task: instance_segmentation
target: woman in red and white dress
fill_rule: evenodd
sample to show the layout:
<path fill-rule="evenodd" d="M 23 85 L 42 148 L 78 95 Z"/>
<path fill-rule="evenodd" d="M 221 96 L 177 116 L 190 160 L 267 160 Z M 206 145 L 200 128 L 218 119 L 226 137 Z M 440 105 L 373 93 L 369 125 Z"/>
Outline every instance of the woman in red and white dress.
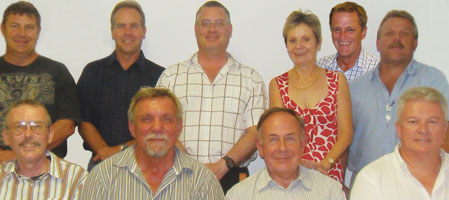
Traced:
<path fill-rule="evenodd" d="M 326 174 L 340 182 L 343 183 L 344 172 L 340 158 L 351 143 L 353 134 L 352 123 L 352 119 L 351 102 L 347 80 L 342 73 L 331 71 L 318 67 L 316 63 L 317 52 L 320 48 L 321 44 L 321 30 L 320 23 L 316 15 L 309 12 L 305 13 L 301 11 L 294 11 L 289 16 L 284 26 L 283 33 L 284 39 L 289 56 L 294 65 L 293 68 L 281 75 L 272 79 L 270 83 L 270 107 L 285 107 L 290 108 L 296 111 L 298 115 L 302 116 L 305 122 L 305 134 L 307 137 L 304 151 L 302 164 Z"/>

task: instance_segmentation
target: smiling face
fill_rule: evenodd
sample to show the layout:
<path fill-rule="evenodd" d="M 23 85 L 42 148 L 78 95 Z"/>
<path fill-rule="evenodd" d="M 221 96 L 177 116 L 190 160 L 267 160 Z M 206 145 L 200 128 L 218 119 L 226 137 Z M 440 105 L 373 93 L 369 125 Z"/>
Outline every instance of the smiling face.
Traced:
<path fill-rule="evenodd" d="M 401 151 L 416 153 L 427 153 L 431 152 L 439 154 L 439 152 L 445 140 L 446 132 L 448 124 L 445 118 L 445 114 L 441 108 L 441 104 L 431 101 L 418 99 L 409 101 L 404 104 L 404 108 L 399 120 L 396 124 L 396 129 L 398 137 L 401 139 Z"/>
<path fill-rule="evenodd" d="M 412 58 L 415 50 L 417 46 L 417 39 L 415 39 L 413 27 L 412 23 L 408 20 L 404 18 L 398 17 L 391 17 L 381 26 L 376 44 L 381 57 L 381 62 L 387 63 L 398 64 L 408 64 Z"/>
<path fill-rule="evenodd" d="M 30 16 L 26 14 L 11 14 L 7 17 L 7 21 L 1 26 L 1 30 L 5 40 L 7 46 L 6 50 L 6 54 L 17 55 L 32 55 L 36 54 L 35 49 L 36 45 L 39 35 L 40 29 L 38 28 L 36 20 L 34 16 Z"/>
<path fill-rule="evenodd" d="M 264 160 L 268 171 L 271 177 L 282 177 L 283 174 L 291 174 L 298 170 L 298 166 L 300 162 L 303 151 L 304 144 L 301 138 L 301 130 L 298 121 L 294 117 L 287 113 L 283 112 L 277 112 L 268 117 L 263 123 L 260 129 L 261 135 L 261 140 L 256 143 L 259 154 Z"/>
<path fill-rule="evenodd" d="M 136 140 L 136 151 L 145 151 L 149 156 L 157 158 L 163 157 L 170 152 L 174 153 L 174 146 L 182 128 L 182 120 L 178 119 L 177 114 L 176 106 L 172 99 L 168 97 L 158 97 L 154 98 L 145 98 L 138 101 L 135 108 L 135 123 L 129 122 L 129 128 L 132 135 Z"/>
<path fill-rule="evenodd" d="M 195 25 L 195 34 L 197 41 L 198 47 L 200 52 L 208 52 L 221 53 L 226 52 L 226 50 L 232 35 L 232 26 L 229 21 L 227 16 L 223 8 L 217 7 L 204 7 L 199 14 L 197 21 Z"/>
<path fill-rule="evenodd" d="M 116 53 L 127 55 L 132 55 L 139 54 L 142 44 L 143 39 L 145 38 L 146 30 L 145 26 L 142 23 L 142 19 L 140 13 L 136 9 L 124 7 L 119 9 L 114 16 L 115 20 L 114 21 L 115 23 L 111 29 L 112 33 L 112 37 L 115 41 L 116 47 Z"/>
<path fill-rule="evenodd" d="M 359 22 L 359 15 L 355 12 L 337 12 L 332 16 L 331 23 L 331 28 L 332 38 L 334 45 L 337 50 L 339 57 L 346 58 L 355 58 L 355 59 L 359 56 L 361 49 L 361 41 L 365 38 L 366 34 L 366 27 L 363 31 Z"/>
<path fill-rule="evenodd" d="M 311 28 L 307 24 L 301 23 L 287 32 L 287 37 L 286 44 L 288 53 L 290 58 L 295 66 L 300 66 L 310 64 L 315 64 L 316 60 L 317 53 L 320 48 L 320 45 L 316 39 Z"/>
<path fill-rule="evenodd" d="M 32 130 L 29 123 L 32 122 L 48 125 L 51 123 L 48 120 L 48 115 L 44 108 L 40 106 L 32 105 L 25 105 L 27 104 L 12 108 L 9 112 L 7 120 L 7 128 L 3 132 L 3 136 L 6 144 L 9 145 L 16 154 L 19 162 L 33 163 L 37 163 L 40 159 L 45 159 L 45 153 L 47 149 L 48 144 L 52 141 L 53 135 L 53 129 L 48 127 L 47 126 L 43 128 L 44 130 L 43 134 L 39 134 Z M 21 122 L 25 122 L 27 128 L 22 132 L 14 132 L 13 127 Z"/>

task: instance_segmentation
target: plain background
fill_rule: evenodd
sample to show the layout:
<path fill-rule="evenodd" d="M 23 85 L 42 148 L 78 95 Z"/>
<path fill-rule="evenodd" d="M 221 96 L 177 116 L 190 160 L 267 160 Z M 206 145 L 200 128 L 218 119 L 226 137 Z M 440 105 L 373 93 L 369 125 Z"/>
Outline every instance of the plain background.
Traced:
<path fill-rule="evenodd" d="M 288 70 L 293 66 L 287 54 L 282 35 L 282 29 L 286 18 L 294 9 L 310 10 L 318 16 L 321 22 L 323 43 L 317 58 L 335 53 L 335 49 L 332 43 L 329 27 L 329 13 L 331 8 L 342 1 L 316 0 L 317 1 L 305 0 L 230 0 L 221 2 L 230 10 L 233 33 L 228 50 L 239 61 L 255 68 L 264 79 L 267 87 L 270 80 L 274 77 Z M 85 66 L 89 62 L 108 56 L 114 49 L 114 42 L 111 38 L 110 27 L 110 12 L 118 1 L 112 0 L 31 0 L 41 14 L 42 22 L 42 28 L 37 46 L 38 53 L 63 63 L 67 66 L 76 82 Z M 448 24 L 449 16 L 449 1 L 445 0 L 424 1 L 420 0 L 375 0 L 367 1 L 355 0 L 366 9 L 368 16 L 367 35 L 362 45 L 370 53 L 378 57 L 376 46 L 376 32 L 381 20 L 386 13 L 393 9 L 408 10 L 415 18 L 419 32 L 418 47 L 413 58 L 419 61 L 438 68 L 449 76 L 448 62 L 449 50 L 449 28 Z M 147 34 L 142 49 L 147 58 L 165 67 L 189 58 L 197 49 L 196 40 L 194 34 L 194 20 L 197 9 L 203 4 L 204 0 L 141 0 L 140 3 L 146 15 Z M 86 167 L 91 154 L 83 149 L 81 138 L 76 131 L 69 139 L 69 151 L 66 159 Z M 250 168 L 251 173 L 265 167 L 262 159 L 258 158 L 255 162 L 251 163 Z M 2 14 L 6 7 L 16 1 L 8 0 L 0 0 L 0 11 Z M 0 55 L 4 55 L 5 47 L 4 40 L 0 40 Z"/>

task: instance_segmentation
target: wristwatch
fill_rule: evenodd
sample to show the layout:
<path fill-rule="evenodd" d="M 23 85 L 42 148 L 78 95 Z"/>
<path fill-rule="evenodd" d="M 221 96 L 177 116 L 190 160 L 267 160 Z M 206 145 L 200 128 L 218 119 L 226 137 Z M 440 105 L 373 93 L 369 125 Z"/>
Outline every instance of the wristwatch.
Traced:
<path fill-rule="evenodd" d="M 335 160 L 331 158 L 327 158 L 328 161 L 332 166 L 335 162 Z"/>
<path fill-rule="evenodd" d="M 223 158 L 225 161 L 226 165 L 229 170 L 235 167 L 235 165 L 236 165 L 234 160 L 231 158 L 227 156 L 224 156 Z"/>
<path fill-rule="evenodd" d="M 120 144 L 120 151 L 121 151 L 125 150 L 128 146 L 125 144 Z"/>

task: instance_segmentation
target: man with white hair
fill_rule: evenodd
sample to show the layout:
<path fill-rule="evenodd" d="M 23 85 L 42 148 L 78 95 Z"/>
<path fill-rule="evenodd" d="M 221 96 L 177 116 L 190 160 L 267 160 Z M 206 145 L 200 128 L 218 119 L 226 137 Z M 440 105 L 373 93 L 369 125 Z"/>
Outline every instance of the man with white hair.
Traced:
<path fill-rule="evenodd" d="M 388 154 L 371 163 L 361 170 L 356 179 L 351 192 L 351 200 L 388 199 L 406 199 L 411 200 L 438 199 L 445 200 L 449 199 L 449 154 L 445 153 L 441 148 L 445 140 L 448 126 L 447 117 L 447 103 L 445 98 L 438 90 L 428 87 L 416 87 L 408 90 L 402 94 L 399 100 L 397 114 L 399 117 L 395 124 L 397 135 L 401 142 L 395 148 L 394 152 Z"/>
<path fill-rule="evenodd" d="M 185 200 L 194 199 L 198 200 L 209 199 L 224 199 L 224 195 L 217 179 L 210 170 L 177 148 L 175 144 L 182 129 L 182 107 L 177 97 L 167 89 L 147 87 L 140 89 L 132 99 L 128 111 L 129 130 L 136 141 L 136 144 L 110 157 L 94 167 L 86 181 L 85 188 L 82 193 L 82 199 L 108 200 L 115 199 L 180 199 Z"/>

